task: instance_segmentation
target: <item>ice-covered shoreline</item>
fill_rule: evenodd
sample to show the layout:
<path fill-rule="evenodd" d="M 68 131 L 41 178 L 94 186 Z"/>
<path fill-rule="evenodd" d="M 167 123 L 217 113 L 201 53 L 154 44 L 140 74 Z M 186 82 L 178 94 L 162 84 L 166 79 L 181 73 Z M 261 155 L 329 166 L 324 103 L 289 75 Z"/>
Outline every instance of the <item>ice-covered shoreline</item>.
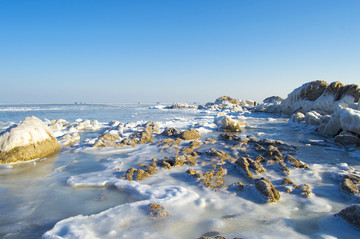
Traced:
<path fill-rule="evenodd" d="M 115 206 L 101 212 L 89 215 L 80 215 L 61 220 L 43 235 L 44 238 L 213 238 L 221 236 L 228 238 L 277 238 L 281 237 L 302 238 L 356 238 L 360 236 L 360 231 L 345 222 L 358 209 L 352 207 L 340 213 L 344 209 L 359 201 L 360 166 L 357 161 L 360 157 L 357 148 L 341 147 L 321 136 L 305 132 L 300 128 L 290 128 L 287 119 L 275 114 L 265 115 L 256 111 L 270 104 L 277 105 L 278 100 L 260 105 L 254 102 L 235 100 L 229 97 L 221 97 L 213 103 L 197 108 L 176 103 L 171 107 L 157 107 L 150 109 L 155 112 L 180 112 L 181 117 L 159 122 L 146 120 L 130 122 L 111 121 L 107 123 L 95 120 L 79 120 L 71 122 L 59 119 L 46 122 L 63 147 L 63 154 L 94 155 L 103 159 L 99 163 L 100 170 L 70 174 L 66 179 L 66 184 L 74 190 L 90 187 L 104 188 L 115 187 L 119 193 L 128 193 L 137 200 Z M 190 111 L 192 116 L 185 116 Z"/>

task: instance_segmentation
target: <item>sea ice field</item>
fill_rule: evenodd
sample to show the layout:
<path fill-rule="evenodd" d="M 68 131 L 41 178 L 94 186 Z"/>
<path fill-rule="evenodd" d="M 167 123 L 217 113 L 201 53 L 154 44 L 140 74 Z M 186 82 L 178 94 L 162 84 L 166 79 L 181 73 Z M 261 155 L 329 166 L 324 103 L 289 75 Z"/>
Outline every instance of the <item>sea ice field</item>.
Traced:
<path fill-rule="evenodd" d="M 244 107 L 239 111 L 202 109 L 167 109 L 162 105 L 140 104 L 108 104 L 34 105 L 23 104 L 19 105 L 0 105 L 0 131 L 4 131 L 29 116 L 34 116 L 47 123 L 62 144 L 62 150 L 45 158 L 28 162 L 0 165 L 0 239 L 29 238 L 59 239 L 64 238 L 104 239 L 117 238 L 213 238 L 221 236 L 225 238 L 320 238 L 324 239 L 343 238 L 360 238 L 360 231 L 336 215 L 341 210 L 360 201 L 360 197 L 348 194 L 341 189 L 342 175 L 349 173 L 360 176 L 360 154 L 359 147 L 344 146 L 318 134 L 310 127 L 299 124 L 289 123 L 289 119 L 278 114 L 249 111 Z M 155 122 L 158 128 L 153 131 L 151 140 L 146 143 L 121 146 L 93 147 L 104 133 L 119 134 L 122 139 L 141 131 L 147 122 Z M 267 156 L 271 144 L 277 145 L 278 154 L 294 156 L 305 167 L 296 167 L 290 163 L 264 162 L 258 156 Z M 240 132 L 225 133 L 216 122 L 220 113 L 247 123 Z M 172 138 L 161 133 L 167 128 L 174 128 L 181 132 L 190 129 L 196 129 L 202 136 L 195 140 L 166 140 Z M 267 178 L 279 192 L 280 199 L 273 203 L 257 189 L 262 177 Z M 241 162 L 240 158 L 250 158 L 255 160 Z M 142 178 L 140 174 L 146 170 L 150 173 Z M 286 179 L 291 179 L 292 183 L 285 183 Z"/>

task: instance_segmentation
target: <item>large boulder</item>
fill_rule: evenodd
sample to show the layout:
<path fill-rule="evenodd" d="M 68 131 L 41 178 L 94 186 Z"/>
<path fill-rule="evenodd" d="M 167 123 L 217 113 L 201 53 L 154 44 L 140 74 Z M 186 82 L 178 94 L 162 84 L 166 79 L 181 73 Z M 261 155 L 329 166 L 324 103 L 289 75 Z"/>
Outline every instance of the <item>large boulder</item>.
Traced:
<path fill-rule="evenodd" d="M 39 119 L 35 117 L 27 117 L 23 122 L 15 127 L 9 128 L 6 132 L 1 133 L 0 138 L 0 163 L 8 163 L 20 161 L 24 161 L 31 160 L 39 158 L 43 158 L 52 153 L 62 149 L 59 143 L 47 125 Z"/>

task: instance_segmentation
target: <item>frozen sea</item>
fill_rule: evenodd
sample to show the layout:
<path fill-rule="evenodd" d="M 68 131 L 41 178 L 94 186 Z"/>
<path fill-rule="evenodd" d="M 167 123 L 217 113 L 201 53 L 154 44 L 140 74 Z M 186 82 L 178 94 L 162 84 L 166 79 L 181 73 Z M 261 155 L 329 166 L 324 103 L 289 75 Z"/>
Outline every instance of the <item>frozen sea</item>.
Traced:
<path fill-rule="evenodd" d="M 219 112 L 214 110 L 170 109 L 148 104 L 109 104 L 33 105 L 22 104 L 18 105 L 0 105 L 0 132 L 20 122 L 27 116 L 35 116 L 47 123 L 52 120 L 63 119 L 74 124 L 87 120 L 100 122 L 100 127 L 94 130 L 79 130 L 80 141 L 70 146 L 64 146 L 60 152 L 47 158 L 30 162 L 1 166 L 0 171 L 0 238 L 180 238 L 193 238 L 222 236 L 227 238 L 360 238 L 360 231 L 333 215 L 346 207 L 359 202 L 359 198 L 343 193 L 340 188 L 341 175 L 351 172 L 358 175 L 360 168 L 360 153 L 358 148 L 343 147 L 315 133 L 312 129 L 302 125 L 288 124 L 288 119 L 274 114 L 257 113 L 248 111 L 224 112 L 231 117 L 247 121 L 247 126 L 238 136 L 243 138 L 252 135 L 260 139 L 280 140 L 291 146 L 292 150 L 284 150 L 283 154 L 291 154 L 309 166 L 307 170 L 289 167 L 290 173 L 286 175 L 274 165 L 264 165 L 266 172 L 257 177 L 267 177 L 280 192 L 281 198 L 279 202 L 267 203 L 256 190 L 253 180 L 248 179 L 239 167 L 229 162 L 221 164 L 205 153 L 211 148 L 222 150 L 235 158 L 244 153 L 253 154 L 240 146 L 236 147 L 222 140 L 200 146 L 198 164 L 174 167 L 170 170 L 158 166 L 157 173 L 141 181 L 127 181 L 120 176 L 130 168 L 152 163 L 153 158 L 161 159 L 176 155 L 176 147 L 162 147 L 156 144 L 165 138 L 154 134 L 153 143 L 139 144 L 133 147 L 95 149 L 90 146 L 105 131 L 111 129 L 111 121 L 116 120 L 125 123 L 124 135 L 130 134 L 149 121 L 158 122 L 161 132 L 167 127 L 173 127 L 179 130 L 194 128 L 201 132 L 201 144 L 208 138 L 217 138 L 222 133 L 213 121 Z M 221 167 L 225 168 L 224 187 L 213 189 L 206 188 L 200 181 L 185 172 L 190 168 L 199 171 Z M 294 189 L 290 194 L 282 183 L 282 179 L 288 176 L 296 185 L 310 185 L 311 195 L 307 197 Z M 163 217 L 150 217 L 148 203 L 157 203 L 166 208 L 167 215 Z M 239 181 L 245 187 L 239 191 L 234 185 Z M 60 137 L 67 132 L 64 128 L 55 134 Z M 179 147 L 185 147 L 190 143 L 184 140 Z"/>

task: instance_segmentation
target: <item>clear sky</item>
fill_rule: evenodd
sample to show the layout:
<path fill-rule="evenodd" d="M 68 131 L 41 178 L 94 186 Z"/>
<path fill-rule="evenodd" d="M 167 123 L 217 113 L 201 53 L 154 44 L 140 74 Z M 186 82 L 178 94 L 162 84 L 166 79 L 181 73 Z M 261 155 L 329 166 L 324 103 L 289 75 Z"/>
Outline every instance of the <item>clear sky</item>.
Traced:
<path fill-rule="evenodd" d="M 159 102 L 203 102 L 214 101 L 218 96 L 227 95 L 237 98 L 261 101 L 268 96 L 277 95 L 285 97 L 296 87 L 313 80 L 337 81 L 360 84 L 360 0 L 163 0 L 0 0 L 0 103 L 71 103 L 78 101 L 93 103 Z"/>

